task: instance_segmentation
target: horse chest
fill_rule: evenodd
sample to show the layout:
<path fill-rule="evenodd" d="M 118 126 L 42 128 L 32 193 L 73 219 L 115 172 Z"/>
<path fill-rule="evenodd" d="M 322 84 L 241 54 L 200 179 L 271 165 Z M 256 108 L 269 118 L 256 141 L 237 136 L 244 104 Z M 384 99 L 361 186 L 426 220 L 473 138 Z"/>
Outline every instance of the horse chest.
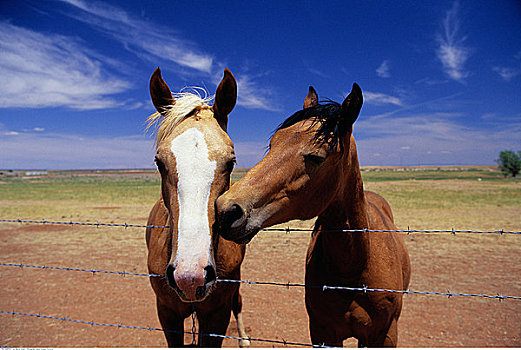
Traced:
<path fill-rule="evenodd" d="M 324 291 L 309 292 L 306 295 L 306 304 L 311 323 L 316 325 L 324 332 L 328 333 L 327 338 L 332 339 L 343 340 L 352 337 L 360 339 L 364 339 L 373 331 L 374 325 L 373 318 L 366 306 L 367 302 L 364 296 L 349 292 L 328 290 Z"/>
<path fill-rule="evenodd" d="M 351 337 L 366 339 L 369 334 L 374 331 L 375 323 L 379 323 L 376 316 L 379 312 L 381 302 L 368 294 L 347 291 L 316 288 L 308 288 L 306 292 L 306 304 L 311 320 L 329 333 L 334 339 L 345 339 Z M 357 266 L 348 268 L 344 265 L 331 262 L 319 241 L 313 241 L 309 248 L 306 269 L 306 284 L 316 286 L 336 286 L 359 287 L 367 283 L 364 269 Z"/>

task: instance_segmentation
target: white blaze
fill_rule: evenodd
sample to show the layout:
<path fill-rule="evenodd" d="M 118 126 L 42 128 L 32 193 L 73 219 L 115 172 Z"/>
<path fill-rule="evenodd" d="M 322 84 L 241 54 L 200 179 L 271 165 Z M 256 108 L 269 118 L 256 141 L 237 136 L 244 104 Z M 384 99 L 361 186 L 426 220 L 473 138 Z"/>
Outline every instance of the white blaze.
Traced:
<path fill-rule="evenodd" d="M 178 263 L 183 265 L 185 269 L 189 270 L 197 267 L 199 261 L 204 258 L 209 262 L 213 259 L 211 252 L 211 235 L 208 218 L 208 204 L 211 185 L 213 181 L 217 162 L 209 160 L 209 151 L 202 132 L 195 128 L 191 128 L 176 137 L 171 144 L 171 150 L 176 159 L 178 179 L 177 187 L 179 208 L 178 229 L 178 239 L 176 259 Z"/>

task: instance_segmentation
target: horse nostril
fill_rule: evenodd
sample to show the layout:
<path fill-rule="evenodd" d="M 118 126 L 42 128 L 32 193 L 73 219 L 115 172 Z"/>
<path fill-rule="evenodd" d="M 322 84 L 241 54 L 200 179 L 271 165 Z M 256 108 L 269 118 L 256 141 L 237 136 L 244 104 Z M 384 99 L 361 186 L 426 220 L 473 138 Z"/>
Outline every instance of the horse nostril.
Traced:
<path fill-rule="evenodd" d="M 204 285 L 202 286 L 198 286 L 196 289 L 196 297 L 199 299 L 203 299 L 208 291 L 210 287 L 211 284 L 216 281 L 217 275 L 216 277 L 216 272 L 213 266 L 209 265 L 204 268 Z"/>
<path fill-rule="evenodd" d="M 234 228 L 239 227 L 242 222 L 243 221 L 239 220 L 243 218 L 244 212 L 242 208 L 237 204 L 235 204 L 230 207 L 223 213 L 222 222 L 223 226 L 226 228 Z"/>
<path fill-rule="evenodd" d="M 204 268 L 205 280 L 205 285 L 215 281 L 217 277 L 216 274 L 216 272 L 213 266 L 211 265 L 209 265 Z"/>

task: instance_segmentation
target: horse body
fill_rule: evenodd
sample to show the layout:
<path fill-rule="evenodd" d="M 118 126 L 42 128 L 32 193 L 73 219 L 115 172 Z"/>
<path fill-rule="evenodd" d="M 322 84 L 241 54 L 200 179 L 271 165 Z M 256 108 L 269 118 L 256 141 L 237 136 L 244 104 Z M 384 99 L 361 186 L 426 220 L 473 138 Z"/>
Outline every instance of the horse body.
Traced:
<path fill-rule="evenodd" d="M 187 94 L 175 100 L 157 68 L 151 78 L 150 87 L 152 99 L 158 112 L 149 119 L 151 124 L 162 118 L 157 133 L 157 148 L 156 161 L 161 177 L 161 196 L 150 212 L 148 225 L 167 226 L 163 228 L 146 228 L 149 273 L 166 277 L 151 277 L 150 282 L 155 293 L 159 319 L 169 347 L 178 347 L 184 344 L 184 320 L 195 311 L 199 324 L 198 346 L 217 347 L 222 345 L 223 338 L 203 336 L 206 334 L 216 334 L 225 335 L 232 311 L 237 319 L 239 336 L 246 337 L 241 314 L 242 303 L 238 284 L 226 283 L 216 283 L 217 278 L 240 279 L 240 267 L 245 254 L 245 246 L 222 239 L 215 229 L 214 203 L 217 197 L 229 188 L 231 170 L 235 161 L 232 143 L 226 132 L 228 114 L 235 104 L 236 84 L 233 75 L 226 69 L 223 80 L 217 89 L 214 106 L 207 106 L 203 99 Z M 249 341 L 240 340 L 240 346 L 248 346 Z"/>
<path fill-rule="evenodd" d="M 403 290 L 407 288 L 409 281 L 409 260 L 403 237 L 392 233 L 340 232 L 334 230 L 349 229 L 396 230 L 388 203 L 377 194 L 363 190 L 361 181 L 355 181 L 355 188 L 347 188 L 349 195 L 344 197 L 348 203 L 334 202 L 317 218 L 308 249 L 306 261 L 306 285 L 317 286 L 338 286 L 380 288 Z M 310 321 L 310 333 L 313 344 L 327 344 L 333 346 L 341 346 L 344 339 L 351 337 L 358 338 L 360 346 L 397 346 L 397 323 L 402 306 L 402 295 L 394 293 L 367 293 L 307 288 L 305 297 L 306 307 Z M 354 203 L 349 200 L 358 197 L 358 203 Z M 349 174 L 356 177 L 360 174 Z"/>
<path fill-rule="evenodd" d="M 288 118 L 277 130 L 272 137 L 268 154 L 237 183 L 217 200 L 218 219 L 223 237 L 241 243 L 247 243 L 262 228 L 294 219 L 308 219 L 318 216 L 308 249 L 306 264 L 306 286 L 337 286 L 379 288 L 402 290 L 407 288 L 410 276 L 410 262 L 403 238 L 393 233 L 342 232 L 343 229 L 395 230 L 390 205 L 376 193 L 364 192 L 352 127 L 362 107 L 362 92 L 356 84 L 342 105 L 334 103 L 319 106 L 317 94 L 311 86 L 303 110 Z M 397 322 L 402 306 L 402 295 L 397 293 L 377 292 L 355 292 L 307 287 L 305 298 L 309 319 L 311 339 L 314 344 L 338 346 L 348 337 L 357 337 L 360 346 L 397 346 Z"/>

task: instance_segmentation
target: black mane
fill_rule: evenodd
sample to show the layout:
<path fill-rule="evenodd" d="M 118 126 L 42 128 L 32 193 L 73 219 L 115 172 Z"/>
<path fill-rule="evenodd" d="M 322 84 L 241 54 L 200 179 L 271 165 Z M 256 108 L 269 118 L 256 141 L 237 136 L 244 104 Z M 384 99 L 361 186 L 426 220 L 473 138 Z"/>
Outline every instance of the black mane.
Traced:
<path fill-rule="evenodd" d="M 328 100 L 320 104 L 298 111 L 289 117 L 282 123 L 277 128 L 274 133 L 279 130 L 287 128 L 301 121 L 310 119 L 314 122 L 310 125 L 310 129 L 319 123 L 319 127 L 315 133 L 313 140 L 316 143 L 320 145 L 327 144 L 330 152 L 335 151 L 340 144 L 340 151 L 343 152 L 343 145 L 340 141 L 340 138 L 344 135 L 345 131 L 341 122 L 341 104 Z"/>

